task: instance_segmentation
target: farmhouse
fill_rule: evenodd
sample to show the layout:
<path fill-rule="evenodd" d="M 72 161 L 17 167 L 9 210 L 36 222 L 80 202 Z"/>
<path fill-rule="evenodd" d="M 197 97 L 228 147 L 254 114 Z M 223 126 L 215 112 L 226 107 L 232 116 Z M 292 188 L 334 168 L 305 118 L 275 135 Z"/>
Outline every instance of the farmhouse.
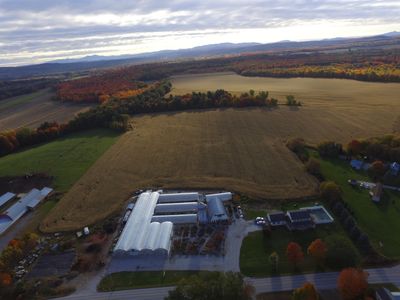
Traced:
<path fill-rule="evenodd" d="M 390 171 L 391 175 L 396 176 L 398 176 L 400 172 L 400 164 L 396 162 L 394 162 L 390 164 Z"/>
<path fill-rule="evenodd" d="M 0 234 L 4 233 L 8 228 L 22 217 L 26 213 L 30 210 L 32 210 L 44 199 L 54 190 L 50 188 L 46 187 L 41 190 L 36 189 L 32 189 L 31 191 L 10 207 L 2 214 L 0 214 Z"/>
<path fill-rule="evenodd" d="M 271 227 L 286 226 L 288 230 L 292 231 L 295 230 L 300 230 L 313 229 L 316 225 L 323 224 L 328 224 L 334 221 L 333 217 L 329 214 L 323 206 L 315 205 L 317 206 L 299 208 L 299 210 L 294 210 L 286 212 L 276 212 L 270 213 L 266 216 Z"/>

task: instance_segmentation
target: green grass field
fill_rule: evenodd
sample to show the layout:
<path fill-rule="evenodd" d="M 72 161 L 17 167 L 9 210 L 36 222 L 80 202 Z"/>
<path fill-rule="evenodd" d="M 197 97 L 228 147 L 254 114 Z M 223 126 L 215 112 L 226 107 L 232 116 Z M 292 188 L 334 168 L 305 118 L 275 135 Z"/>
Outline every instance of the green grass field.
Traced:
<path fill-rule="evenodd" d="M 348 238 L 340 225 L 335 223 L 330 225 L 319 226 L 314 230 L 310 230 L 302 232 L 289 232 L 286 228 L 282 228 L 273 230 L 270 237 L 265 237 L 261 231 L 250 233 L 244 240 L 241 248 L 240 259 L 240 268 L 242 273 L 246 276 L 259 277 L 299 273 L 307 273 L 315 271 L 325 271 L 319 268 L 314 260 L 306 254 L 307 248 L 311 242 L 318 238 L 324 239 L 330 236 L 337 235 Z M 302 246 L 305 259 L 299 265 L 296 271 L 294 267 L 286 258 L 286 249 L 289 242 L 295 242 Z M 269 261 L 269 255 L 273 252 L 277 252 L 279 256 L 279 262 L 278 271 L 275 273 Z"/>
<path fill-rule="evenodd" d="M 44 89 L 33 93 L 20 95 L 15 97 L 10 98 L 0 101 L 0 110 L 1 110 L 14 107 L 25 103 L 32 102 L 30 101 L 37 99 L 35 98 L 41 97 L 49 93 L 49 89 Z"/>
<path fill-rule="evenodd" d="M 98 286 L 98 290 L 103 292 L 139 288 L 159 287 L 166 286 L 171 286 L 176 284 L 182 279 L 191 275 L 198 274 L 202 272 L 190 271 L 168 271 L 164 272 L 160 271 L 144 271 L 142 272 L 124 272 L 114 273 L 107 276 L 102 279 Z"/>
<path fill-rule="evenodd" d="M 118 138 L 119 134 L 109 130 L 98 129 L 72 134 L 54 141 L 30 148 L 17 153 L 11 154 L 0 158 L 0 176 L 18 176 L 30 173 L 45 173 L 54 177 L 54 187 L 59 191 L 64 192 L 68 190 L 89 168 Z"/>
<path fill-rule="evenodd" d="M 340 160 L 321 160 L 315 151 L 310 154 L 319 159 L 321 164 L 321 170 L 324 176 L 328 180 L 332 180 L 339 184 L 343 193 L 343 198 L 349 205 L 354 212 L 356 220 L 361 229 L 367 233 L 375 249 L 388 257 L 398 259 L 400 258 L 400 239 L 396 233 L 400 231 L 400 193 L 385 190 L 383 199 L 377 204 L 372 202 L 367 189 L 355 188 L 349 185 L 347 179 L 353 179 L 371 181 L 365 172 L 356 171 L 351 168 L 348 162 Z M 381 241 L 384 247 L 378 246 Z"/>

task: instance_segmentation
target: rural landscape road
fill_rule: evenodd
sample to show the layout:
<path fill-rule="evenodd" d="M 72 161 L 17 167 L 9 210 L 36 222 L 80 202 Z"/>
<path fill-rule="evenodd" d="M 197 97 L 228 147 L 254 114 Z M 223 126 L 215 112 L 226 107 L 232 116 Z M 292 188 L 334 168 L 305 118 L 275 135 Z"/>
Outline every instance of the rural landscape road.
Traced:
<path fill-rule="evenodd" d="M 299 275 L 289 276 L 283 276 L 264 278 L 246 278 L 246 280 L 254 286 L 257 293 L 284 291 L 292 290 L 301 286 L 307 281 L 313 283 L 319 290 L 336 288 L 337 284 L 338 272 L 330 272 L 328 273 L 319 273 Z M 159 288 L 137 289 L 113 292 L 108 292 L 100 293 L 96 291 L 79 293 L 58 299 L 68 300 L 105 299 L 109 299 L 122 300 L 126 299 L 141 300 L 151 300 L 163 299 L 173 287 L 163 287 Z M 400 287 L 400 266 L 395 266 L 397 267 L 374 269 L 369 269 L 365 270 L 369 273 L 368 283 L 392 283 Z"/>

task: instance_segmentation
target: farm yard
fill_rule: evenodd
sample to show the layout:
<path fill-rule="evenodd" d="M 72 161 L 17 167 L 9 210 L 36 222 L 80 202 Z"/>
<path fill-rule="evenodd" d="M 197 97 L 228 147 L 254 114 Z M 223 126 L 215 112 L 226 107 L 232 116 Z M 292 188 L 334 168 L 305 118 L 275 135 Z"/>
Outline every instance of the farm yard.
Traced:
<path fill-rule="evenodd" d="M 321 167 L 321 171 L 325 178 L 335 181 L 340 187 L 342 191 L 344 200 L 354 212 L 354 216 L 361 229 L 365 231 L 368 235 L 374 248 L 380 253 L 390 258 L 399 259 L 400 247 L 400 241 L 397 236 L 391 233 L 400 231 L 400 193 L 388 190 L 384 190 L 383 200 L 379 203 L 373 203 L 367 189 L 351 186 L 348 182 L 349 179 L 355 179 L 365 181 L 370 180 L 366 172 L 353 170 L 347 161 L 336 159 L 329 160 L 320 158 L 317 152 L 311 151 L 311 155 L 320 161 Z"/>
<path fill-rule="evenodd" d="M 27 127 L 34 128 L 46 121 L 56 121 L 60 123 L 68 121 L 74 117 L 77 113 L 82 112 L 88 109 L 91 106 L 87 104 L 74 104 L 57 102 L 52 100 L 54 93 L 47 89 L 40 91 L 6 99 L 0 101 L 0 131 L 14 129 L 21 127 Z"/>
<path fill-rule="evenodd" d="M 336 95 L 336 105 L 328 94 L 313 103 L 310 99 L 314 97 L 310 88 L 310 98 L 301 99 L 306 105 L 295 109 L 283 106 L 273 109 L 260 108 L 203 110 L 136 116 L 134 120 L 134 130 L 123 135 L 117 143 L 99 159 L 96 163 L 66 195 L 46 219 L 42 229 L 47 231 L 70 230 L 81 227 L 88 223 L 86 215 L 91 214 L 93 223 L 120 209 L 133 190 L 149 187 L 176 188 L 222 188 L 243 193 L 255 198 L 280 199 L 295 198 L 314 195 L 317 189 L 317 181 L 305 173 L 303 165 L 297 159 L 285 146 L 285 141 L 292 137 L 302 137 L 312 144 L 331 139 L 341 142 L 348 142 L 351 138 L 379 135 L 399 129 L 397 102 L 394 92 L 398 90 L 398 85 L 386 84 L 378 84 L 385 85 L 387 97 L 379 97 L 370 91 L 365 91 L 360 95 L 370 94 L 362 104 L 362 97 L 351 101 L 350 92 L 345 100 Z M 386 105 L 382 107 L 371 100 L 380 98 Z"/>

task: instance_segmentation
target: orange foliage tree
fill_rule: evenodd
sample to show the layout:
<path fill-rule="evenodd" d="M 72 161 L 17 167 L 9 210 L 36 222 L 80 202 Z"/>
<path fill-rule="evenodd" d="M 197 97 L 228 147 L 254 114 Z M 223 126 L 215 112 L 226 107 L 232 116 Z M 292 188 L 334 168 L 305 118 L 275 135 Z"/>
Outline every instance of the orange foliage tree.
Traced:
<path fill-rule="evenodd" d="M 362 143 L 360 141 L 356 140 L 352 140 L 347 146 L 347 150 L 349 154 L 354 155 L 359 155 L 362 149 Z"/>
<path fill-rule="evenodd" d="M 9 273 L 1 272 L 0 275 L 0 286 L 5 287 L 11 285 L 12 281 L 12 278 L 10 274 Z"/>
<path fill-rule="evenodd" d="M 347 268 L 342 270 L 339 276 L 338 281 L 338 288 L 340 292 L 343 299 L 346 300 L 353 300 L 363 296 L 367 289 L 368 285 L 367 279 L 368 277 L 368 273 L 360 269 L 352 268 Z"/>
<path fill-rule="evenodd" d="M 304 255 L 302 249 L 300 245 L 294 242 L 290 242 L 287 247 L 286 254 L 289 261 L 290 261 L 296 268 L 298 264 L 304 260 Z"/>
<path fill-rule="evenodd" d="M 310 244 L 307 250 L 307 253 L 311 256 L 319 263 L 323 263 L 325 259 L 327 251 L 328 250 L 326 244 L 320 239 L 316 239 Z"/>
<path fill-rule="evenodd" d="M 295 300 L 318 300 L 319 298 L 319 296 L 316 290 L 314 285 L 308 282 L 306 282 L 303 286 L 293 291 L 292 299 Z"/>

